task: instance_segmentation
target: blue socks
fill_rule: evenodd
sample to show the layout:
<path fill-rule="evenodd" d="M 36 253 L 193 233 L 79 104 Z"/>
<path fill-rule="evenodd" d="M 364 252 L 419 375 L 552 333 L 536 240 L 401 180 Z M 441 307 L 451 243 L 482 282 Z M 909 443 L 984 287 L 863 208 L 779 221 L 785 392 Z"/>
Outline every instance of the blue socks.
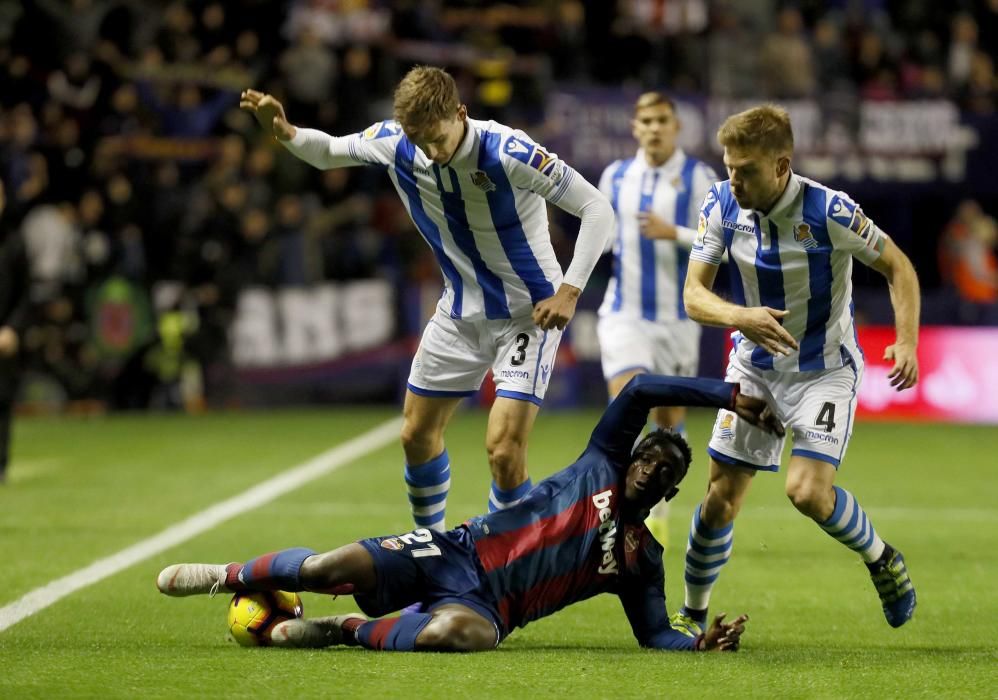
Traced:
<path fill-rule="evenodd" d="M 877 534 L 867 515 L 851 493 L 835 485 L 835 505 L 832 515 L 825 521 L 819 524 L 824 531 L 843 544 L 861 555 L 865 562 L 870 563 L 876 561 L 884 551 L 885 546 L 883 541 Z"/>
<path fill-rule="evenodd" d="M 733 544 L 733 522 L 720 529 L 712 529 L 700 520 L 702 504 L 697 506 L 693 516 L 686 554 L 685 577 L 685 607 L 687 611 L 705 612 L 708 607 L 711 591 L 719 575 L 721 569 L 730 557 Z"/>
<path fill-rule="evenodd" d="M 438 456 L 423 464 L 405 466 L 405 477 L 411 509 L 416 526 L 443 532 L 445 528 L 445 517 L 446 501 L 450 483 L 450 467 L 449 456 L 445 448 Z"/>
<path fill-rule="evenodd" d="M 518 486 L 508 490 L 500 489 L 494 481 L 492 482 L 488 505 L 488 512 L 493 512 L 511 507 L 519 503 L 531 491 L 533 484 L 530 478 Z"/>

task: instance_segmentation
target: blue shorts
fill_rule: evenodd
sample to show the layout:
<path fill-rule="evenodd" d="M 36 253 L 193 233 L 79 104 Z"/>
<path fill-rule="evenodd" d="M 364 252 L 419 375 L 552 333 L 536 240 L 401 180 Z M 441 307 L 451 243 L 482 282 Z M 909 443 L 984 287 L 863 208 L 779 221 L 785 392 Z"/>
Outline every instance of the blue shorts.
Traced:
<path fill-rule="evenodd" d="M 372 555 L 376 574 L 376 586 L 374 594 L 354 594 L 355 599 L 362 612 L 371 617 L 379 617 L 417 603 L 422 603 L 422 611 L 427 612 L 446 604 L 459 604 L 470 608 L 495 624 L 500 629 L 498 611 L 484 581 L 474 543 L 468 530 L 461 526 L 444 533 L 422 528 L 400 535 L 365 539 L 358 542 Z"/>

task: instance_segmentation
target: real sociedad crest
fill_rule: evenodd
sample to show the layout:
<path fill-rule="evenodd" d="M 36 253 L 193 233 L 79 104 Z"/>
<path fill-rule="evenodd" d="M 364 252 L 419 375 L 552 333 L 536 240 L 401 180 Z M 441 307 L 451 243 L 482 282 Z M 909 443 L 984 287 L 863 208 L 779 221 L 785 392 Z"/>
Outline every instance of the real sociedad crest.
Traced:
<path fill-rule="evenodd" d="M 484 171 L 479 170 L 472 173 L 471 178 L 473 184 L 484 192 L 494 192 L 497 188 L 495 185 Z"/>
<path fill-rule="evenodd" d="M 805 223 L 801 223 L 794 226 L 794 239 L 802 245 L 805 249 L 810 250 L 818 248 L 819 244 L 811 232 L 809 224 Z"/>

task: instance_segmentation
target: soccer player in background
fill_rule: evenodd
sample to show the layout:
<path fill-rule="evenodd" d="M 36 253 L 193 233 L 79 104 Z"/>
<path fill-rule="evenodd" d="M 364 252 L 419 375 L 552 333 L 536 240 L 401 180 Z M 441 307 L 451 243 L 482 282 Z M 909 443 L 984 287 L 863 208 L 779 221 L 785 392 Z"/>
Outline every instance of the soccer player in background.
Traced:
<path fill-rule="evenodd" d="M 696 650 L 737 650 L 746 615 L 726 624 L 719 614 L 705 634 L 691 636 L 670 626 L 665 604 L 662 549 L 643 523 L 649 511 L 660 499 L 674 497 L 692 459 L 687 442 L 675 432 L 655 431 L 634 446 L 651 408 L 663 405 L 714 406 L 733 411 L 746 423 L 780 434 L 782 430 L 764 400 L 741 395 L 738 385 L 720 380 L 643 375 L 634 378 L 608 407 L 577 462 L 540 482 L 517 506 L 474 518 L 446 533 L 420 528 L 403 535 L 367 539 L 321 554 L 305 548 L 288 549 L 258 557 L 244 564 L 176 564 L 165 568 L 157 578 L 157 588 L 166 595 L 183 596 L 223 591 L 280 590 L 353 595 L 363 612 L 376 617 L 420 603 L 417 613 L 370 621 L 358 614 L 282 622 L 271 632 L 274 645 L 318 647 L 341 643 L 386 650 L 478 651 L 495 648 L 513 629 L 603 592 L 617 593 L 639 644 L 643 647 Z"/>
<path fill-rule="evenodd" d="M 673 100 L 659 92 L 646 92 L 637 99 L 631 130 L 640 147 L 634 157 L 610 163 L 601 176 L 599 188 L 610 200 L 617 217 L 616 237 L 613 243 L 613 272 L 599 314 L 598 332 L 603 371 L 612 400 L 635 374 L 647 372 L 694 377 L 698 371 L 700 326 L 686 316 L 682 295 L 689 255 L 696 233 L 694 227 L 701 202 L 717 176 L 709 166 L 685 154 L 676 142 L 680 127 Z M 658 428 L 672 427 L 685 436 L 685 406 L 669 406 L 652 409 L 651 419 Z M 668 502 L 663 500 L 651 511 L 648 526 L 660 543 L 666 545 Z"/>
<path fill-rule="evenodd" d="M 23 239 L 16 229 L 7 225 L 2 216 L 6 203 L 4 183 L 0 180 L 0 483 L 5 482 L 9 456 L 13 408 L 17 393 L 21 368 L 19 362 L 21 341 L 30 319 L 30 293 L 29 264 Z"/>
<path fill-rule="evenodd" d="M 912 617 L 917 599 L 901 553 L 883 541 L 854 495 L 834 482 L 851 435 L 864 358 L 856 338 L 851 281 L 853 257 L 886 277 L 895 315 L 896 341 L 885 349 L 884 359 L 894 361 L 890 382 L 899 391 L 913 387 L 918 379 L 917 343 L 920 301 L 918 280 L 911 262 L 890 238 L 848 196 L 792 172 L 793 135 L 788 112 L 777 106 L 763 105 L 729 117 L 717 132 L 729 180 L 713 185 L 703 202 L 684 293 L 688 316 L 703 324 L 735 328 L 726 379 L 740 384 L 744 393 L 771 401 L 778 418 L 794 436 L 785 490 L 794 506 L 842 544 L 856 552 L 867 565 L 889 624 L 897 628 Z M 757 471 L 778 471 L 785 438 L 761 433 L 727 409 L 718 412 L 708 450 L 711 459 L 708 491 L 693 515 L 686 560 L 685 605 L 672 621 L 696 633 L 704 625 L 712 587 L 732 551 L 733 523 Z M 723 252 L 728 251 L 733 301 L 725 301 L 711 290 Z"/>
<path fill-rule="evenodd" d="M 406 461 L 405 476 L 415 525 L 444 531 L 450 464 L 443 433 L 460 400 L 478 390 L 489 368 L 494 374 L 497 397 L 489 415 L 485 444 L 493 480 L 488 502 L 489 511 L 513 505 L 525 496 L 532 486 L 526 464 L 527 440 L 546 390 L 563 329 L 574 315 L 576 303 L 613 227 L 613 213 L 605 197 L 570 167 L 520 132 L 495 122 L 470 119 L 452 77 L 440 68 L 415 67 L 402 79 L 394 95 L 394 120 L 381 121 L 359 134 L 336 138 L 320 131 L 293 126 L 276 98 L 253 90 L 243 91 L 240 106 L 248 111 L 294 155 L 320 169 L 374 164 L 385 168 L 420 233 L 432 249 L 443 275 L 446 290 L 424 331 L 408 379 L 401 436 Z M 546 200 L 582 219 L 573 260 L 563 276 L 549 237 Z"/>

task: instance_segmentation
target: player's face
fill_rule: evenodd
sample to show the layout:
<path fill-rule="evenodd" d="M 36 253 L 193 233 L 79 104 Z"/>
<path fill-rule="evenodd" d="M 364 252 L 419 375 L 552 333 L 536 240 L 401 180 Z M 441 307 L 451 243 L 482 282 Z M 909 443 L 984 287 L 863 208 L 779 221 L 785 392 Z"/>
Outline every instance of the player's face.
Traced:
<path fill-rule="evenodd" d="M 682 466 L 684 457 L 675 445 L 669 445 L 664 449 L 652 449 L 636 454 L 626 473 L 624 493 L 625 500 L 634 503 L 641 509 L 650 509 L 677 486 L 675 475 L 684 473 Z"/>
<path fill-rule="evenodd" d="M 651 159 L 657 163 L 663 163 L 675 150 L 676 140 L 680 125 L 671 107 L 667 103 L 638 108 L 632 121 L 632 132 L 639 145 Z"/>
<path fill-rule="evenodd" d="M 461 105 L 453 118 L 444 119 L 420 129 L 404 129 L 406 135 L 413 144 L 425 154 L 427 158 L 441 165 L 448 163 L 458 148 L 464 136 L 467 114 L 466 106 Z"/>
<path fill-rule="evenodd" d="M 731 184 L 731 192 L 741 208 L 767 211 L 782 193 L 781 179 L 789 170 L 790 159 L 786 156 L 769 154 L 759 149 L 746 149 L 734 147 L 725 147 L 723 159 Z"/>

